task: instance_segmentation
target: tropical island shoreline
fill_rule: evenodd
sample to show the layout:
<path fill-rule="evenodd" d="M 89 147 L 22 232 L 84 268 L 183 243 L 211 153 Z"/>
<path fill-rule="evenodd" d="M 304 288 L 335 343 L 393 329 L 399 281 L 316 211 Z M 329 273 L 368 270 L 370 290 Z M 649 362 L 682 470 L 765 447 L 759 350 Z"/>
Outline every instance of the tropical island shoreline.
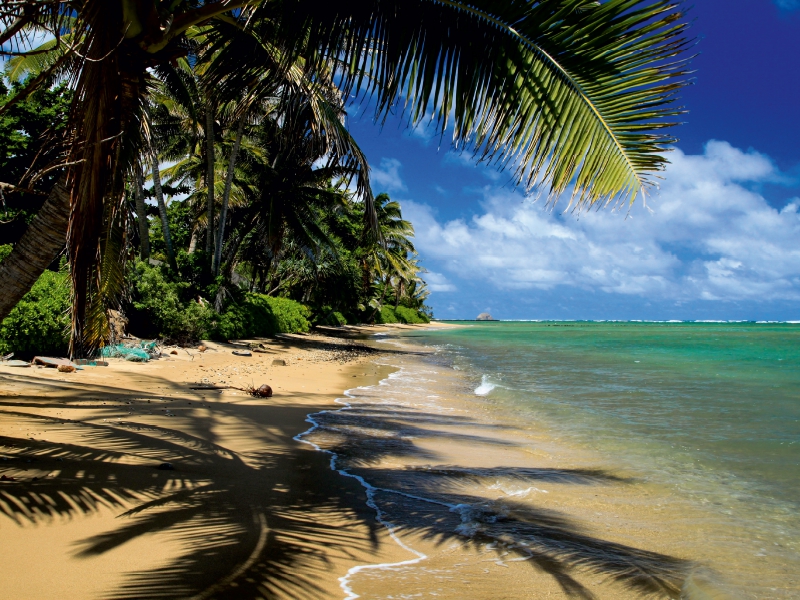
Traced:
<path fill-rule="evenodd" d="M 340 576 L 359 564 L 402 561 L 409 557 L 376 520 L 359 483 L 332 472 L 327 455 L 294 438 L 309 429 L 308 414 L 332 408 L 345 389 L 376 384 L 391 371 L 370 361 L 376 350 L 341 339 L 320 335 L 296 335 L 260 342 L 264 351 L 244 357 L 232 355 L 235 345 L 205 342 L 206 351 L 186 348 L 145 364 L 110 358 L 108 367 L 85 367 L 77 373 L 62 373 L 55 369 L 0 367 L 0 468 L 5 479 L 0 485 L 3 541 L 0 586 L 7 598 L 157 597 L 180 590 L 180 597 L 255 597 L 262 593 L 274 597 L 341 598 Z M 267 383 L 275 390 L 271 398 L 255 398 L 240 389 Z M 347 327 L 346 335 L 365 335 L 405 326 Z"/>

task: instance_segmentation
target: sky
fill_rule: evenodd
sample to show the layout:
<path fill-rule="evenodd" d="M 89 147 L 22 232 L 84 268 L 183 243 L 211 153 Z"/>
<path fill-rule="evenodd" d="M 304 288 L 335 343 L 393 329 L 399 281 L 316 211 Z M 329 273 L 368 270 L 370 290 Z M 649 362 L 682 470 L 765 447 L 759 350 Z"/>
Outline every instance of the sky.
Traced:
<path fill-rule="evenodd" d="M 690 9 L 691 35 L 697 39 L 693 84 L 681 96 L 689 112 L 675 134 L 679 138 L 659 192 L 628 210 L 563 213 L 564 201 L 551 208 L 511 186 L 509 175 L 473 163 L 470 156 L 452 153 L 449 143 L 418 129 L 411 132 L 398 117 L 376 127 L 369 113 L 353 109 L 349 126 L 371 163 L 373 188 L 401 202 L 403 213 L 416 226 L 415 242 L 431 293 L 428 303 L 439 319 L 472 319 L 484 311 L 499 319 L 800 320 L 800 18 L 800 0 L 702 0 Z"/>

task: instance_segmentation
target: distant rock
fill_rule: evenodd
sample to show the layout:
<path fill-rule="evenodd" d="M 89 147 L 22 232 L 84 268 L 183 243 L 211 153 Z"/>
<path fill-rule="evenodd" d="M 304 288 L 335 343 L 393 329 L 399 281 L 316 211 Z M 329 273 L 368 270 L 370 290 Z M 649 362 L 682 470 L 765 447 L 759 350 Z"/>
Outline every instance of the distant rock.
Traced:
<path fill-rule="evenodd" d="M 481 321 L 491 321 L 496 320 L 488 313 L 482 313 L 477 316 L 476 320 Z"/>

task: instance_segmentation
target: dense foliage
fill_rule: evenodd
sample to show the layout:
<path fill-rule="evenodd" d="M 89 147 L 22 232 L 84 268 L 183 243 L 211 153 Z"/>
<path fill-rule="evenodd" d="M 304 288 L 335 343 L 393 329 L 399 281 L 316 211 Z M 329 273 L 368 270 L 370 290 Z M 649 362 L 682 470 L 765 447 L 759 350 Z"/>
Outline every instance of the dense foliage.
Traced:
<path fill-rule="evenodd" d="M 240 156 L 229 179 L 230 161 L 216 160 L 217 181 L 230 180 L 217 196 L 226 206 L 225 234 L 219 237 L 223 245 L 217 255 L 207 252 L 201 237 L 208 201 L 207 175 L 202 157 L 204 132 L 186 121 L 186 115 L 201 108 L 186 103 L 203 103 L 202 97 L 183 98 L 180 105 L 165 85 L 160 103 L 153 106 L 152 142 L 157 158 L 143 161 L 144 178 L 127 182 L 126 200 L 136 220 L 118 224 L 119 252 L 130 257 L 139 254 L 145 260 L 129 260 L 121 276 L 126 291 L 118 305 L 129 320 L 128 331 L 138 336 L 187 343 L 202 339 L 229 339 L 308 331 L 313 324 L 339 326 L 351 323 L 427 323 L 430 310 L 423 304 L 428 294 L 415 259 L 412 224 L 402 219 L 401 206 L 384 194 L 375 197 L 373 209 L 364 197 L 355 197 L 347 186 L 355 172 L 346 160 L 323 159 L 328 146 L 315 140 L 313 114 L 306 99 L 297 99 L 297 118 L 287 123 L 271 116 L 254 118 L 239 128 Z M 32 290 L 2 324 L 0 348 L 25 354 L 33 352 L 66 353 L 70 303 L 69 272 L 46 272 Z M 0 118 L 0 141 L 5 142 L 0 162 L 17 181 L 24 179 L 23 166 L 58 153 L 57 144 L 46 148 L 48 138 L 62 129 L 71 94 L 64 86 L 40 90 Z M 5 188 L 10 221 L 30 219 L 41 204 L 41 197 Z M 212 146 L 219 159 L 231 153 L 232 122 L 221 121 Z M 159 168 L 166 161 L 173 162 L 169 168 Z M 4 87 L 0 93 L 14 95 Z M 3 256 L 12 246 L 3 246 Z"/>
<path fill-rule="evenodd" d="M 24 232 L 30 219 L 36 214 L 53 184 L 58 171 L 50 171 L 37 178 L 34 186 L 31 180 L 36 171 L 46 169 L 62 155 L 64 149 L 62 145 L 72 93 L 63 86 L 58 86 L 51 89 L 41 88 L 24 100 L 17 103 L 0 115 L 0 180 L 14 187 L 0 187 L 0 244 L 15 243 Z M 8 86 L 0 79 L 0 107 L 19 91 L 23 84 L 15 82 Z M 36 187 L 35 193 L 27 191 L 30 187 Z"/>
<path fill-rule="evenodd" d="M 17 356 L 30 358 L 34 354 L 50 354 L 63 355 L 68 347 L 69 315 L 70 298 L 68 273 L 64 272 L 45 271 L 31 290 L 0 324 L 0 354 L 14 352 Z M 0 246 L 0 263 L 11 250 L 10 245 Z"/>

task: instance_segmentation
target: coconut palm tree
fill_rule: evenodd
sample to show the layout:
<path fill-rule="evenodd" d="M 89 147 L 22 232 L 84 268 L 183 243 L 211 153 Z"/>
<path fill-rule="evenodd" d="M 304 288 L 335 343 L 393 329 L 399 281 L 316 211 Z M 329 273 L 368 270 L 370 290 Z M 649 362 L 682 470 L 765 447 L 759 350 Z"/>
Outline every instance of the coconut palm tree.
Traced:
<path fill-rule="evenodd" d="M 662 155 L 675 140 L 664 131 L 682 110 L 674 105 L 675 94 L 686 83 L 685 26 L 678 3 L 670 0 L 542 0 L 536 3 L 517 0 L 372 0 L 342 3 L 312 3 L 307 0 L 178 0 L 164 4 L 148 0 L 20 0 L 0 7 L 0 49 L 5 56 L 27 54 L 36 35 L 46 31 L 56 39 L 53 64 L 31 81 L 30 87 L 42 85 L 60 69 L 66 69 L 76 91 L 72 114 L 72 146 L 66 163 L 69 198 L 68 244 L 73 290 L 73 352 L 82 352 L 87 314 L 102 314 L 91 306 L 108 270 L 99 259 L 108 228 L 121 206 L 123 184 L 144 144 L 137 126 L 151 85 L 150 68 L 169 63 L 190 51 L 189 32 L 200 25 L 208 44 L 197 60 L 207 60 L 206 88 L 223 98 L 237 95 L 264 73 L 264 56 L 281 56 L 278 80 L 300 63 L 311 82 L 328 72 L 344 94 L 373 99 L 379 121 L 401 106 L 411 125 L 430 117 L 442 135 L 452 130 L 453 145 L 473 151 L 476 158 L 513 169 L 518 182 L 531 188 L 542 184 L 555 197 L 573 184 L 576 205 L 635 199 L 667 161 Z M 31 273 L 46 267 L 50 249 L 36 239 L 23 240 L 0 268 L 0 297 L 18 301 L 21 286 L 10 283 L 25 259 Z M 53 193 L 30 235 L 47 228 L 54 240 L 64 228 L 63 194 Z M 103 298 L 114 298 L 114 290 L 109 288 Z"/>

